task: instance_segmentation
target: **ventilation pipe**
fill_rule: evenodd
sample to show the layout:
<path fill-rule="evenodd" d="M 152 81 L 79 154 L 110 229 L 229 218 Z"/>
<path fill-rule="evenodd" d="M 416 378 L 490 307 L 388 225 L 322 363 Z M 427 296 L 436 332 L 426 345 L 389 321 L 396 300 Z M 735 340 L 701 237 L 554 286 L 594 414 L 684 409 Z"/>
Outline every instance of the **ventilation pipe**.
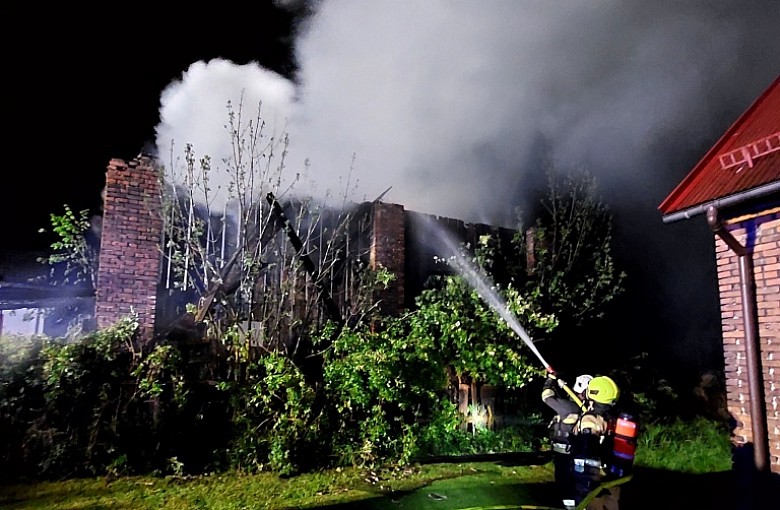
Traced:
<path fill-rule="evenodd" d="M 756 296 L 751 253 L 723 226 L 718 217 L 718 211 L 713 205 L 707 209 L 707 221 L 713 233 L 720 237 L 738 257 L 740 284 L 740 292 L 742 308 L 746 359 L 750 401 L 750 407 L 753 441 L 754 463 L 757 472 L 762 473 L 768 471 L 768 446 L 767 419 L 765 411 L 763 387 L 763 381 L 759 359 L 760 347 L 757 331 L 755 302 Z"/>

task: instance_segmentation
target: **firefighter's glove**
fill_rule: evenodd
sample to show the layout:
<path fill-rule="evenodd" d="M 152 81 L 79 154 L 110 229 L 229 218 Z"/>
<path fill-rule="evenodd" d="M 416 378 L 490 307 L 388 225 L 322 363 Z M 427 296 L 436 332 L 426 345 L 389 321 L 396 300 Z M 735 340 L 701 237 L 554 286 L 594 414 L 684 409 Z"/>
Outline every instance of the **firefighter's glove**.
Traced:
<path fill-rule="evenodd" d="M 546 377 L 544 382 L 543 389 L 553 389 L 557 386 L 556 381 L 559 381 L 557 377 L 554 373 L 550 372 L 549 372 Z"/>

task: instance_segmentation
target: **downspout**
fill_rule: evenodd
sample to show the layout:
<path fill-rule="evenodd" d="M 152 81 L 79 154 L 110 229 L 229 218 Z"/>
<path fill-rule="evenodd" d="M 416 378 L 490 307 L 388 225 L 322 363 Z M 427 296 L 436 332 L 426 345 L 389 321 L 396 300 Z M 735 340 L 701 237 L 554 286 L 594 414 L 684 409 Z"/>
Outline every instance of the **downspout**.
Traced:
<path fill-rule="evenodd" d="M 760 345 L 757 332 L 755 303 L 756 299 L 755 282 L 753 276 L 753 267 L 751 255 L 748 249 L 740 244 L 738 240 L 727 230 L 719 220 L 718 211 L 713 205 L 707 209 L 707 221 L 713 233 L 720 237 L 738 257 L 741 303 L 742 307 L 748 382 L 750 399 L 750 409 L 754 451 L 754 463 L 757 472 L 762 473 L 768 471 L 768 446 L 767 417 L 765 411 L 763 385 L 759 360 Z"/>

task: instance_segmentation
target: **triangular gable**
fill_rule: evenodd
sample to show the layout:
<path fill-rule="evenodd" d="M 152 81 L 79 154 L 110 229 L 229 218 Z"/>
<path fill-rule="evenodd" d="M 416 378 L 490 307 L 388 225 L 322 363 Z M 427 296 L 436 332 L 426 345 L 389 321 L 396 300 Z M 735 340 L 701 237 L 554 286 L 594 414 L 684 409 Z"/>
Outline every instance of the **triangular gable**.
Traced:
<path fill-rule="evenodd" d="M 665 222 L 683 219 L 704 212 L 704 207 L 710 204 L 716 204 L 720 206 L 732 205 L 745 200 L 762 196 L 780 190 L 780 75 L 738 119 L 659 206 Z"/>

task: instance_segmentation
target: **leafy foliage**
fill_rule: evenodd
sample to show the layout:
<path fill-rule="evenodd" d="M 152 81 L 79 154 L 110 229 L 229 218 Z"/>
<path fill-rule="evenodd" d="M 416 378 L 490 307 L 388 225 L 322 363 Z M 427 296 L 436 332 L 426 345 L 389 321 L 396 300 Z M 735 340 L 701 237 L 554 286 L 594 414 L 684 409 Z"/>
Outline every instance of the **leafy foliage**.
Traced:
<path fill-rule="evenodd" d="M 147 471 L 173 465 L 167 460 L 175 456 L 176 443 L 169 434 L 169 428 L 176 427 L 178 414 L 187 404 L 188 391 L 180 365 L 181 359 L 174 346 L 156 346 L 147 353 L 136 347 L 138 327 L 137 317 L 131 315 L 120 320 L 113 326 L 82 337 L 73 342 L 36 336 L 25 357 L 5 358 L 0 370 L 3 424 L 17 431 L 5 437 L 14 438 L 2 455 L 3 472 L 15 476 L 28 475 L 54 478 L 117 472 Z"/>
<path fill-rule="evenodd" d="M 513 275 L 516 282 L 524 282 L 523 289 L 543 310 L 554 314 L 564 323 L 578 326 L 587 321 L 603 317 L 607 305 L 622 293 L 625 274 L 616 267 L 612 254 L 612 219 L 608 207 L 598 198 L 595 178 L 585 170 L 578 174 L 570 173 L 561 177 L 551 170 L 548 174 L 548 193 L 541 203 L 541 212 L 529 230 L 520 229 L 516 235 L 515 244 L 521 259 L 529 261 L 526 267 L 515 268 Z"/>
<path fill-rule="evenodd" d="M 279 353 L 271 353 L 251 365 L 244 381 L 220 384 L 220 389 L 229 393 L 234 427 L 233 438 L 228 448 L 228 459 L 232 467 L 247 471 L 258 471 L 269 469 L 285 474 L 290 474 L 314 461 L 313 455 L 319 450 L 316 440 L 321 438 L 322 431 L 313 415 L 316 394 L 314 388 L 305 380 L 301 371 L 289 358 Z"/>
<path fill-rule="evenodd" d="M 180 353 L 174 345 L 156 345 L 151 352 L 138 363 L 132 373 L 137 379 L 138 394 L 141 398 L 154 399 L 164 399 L 183 406 L 187 398 L 187 390 L 183 374 L 180 367 L 183 361 Z"/>
<path fill-rule="evenodd" d="M 424 291 L 417 301 L 418 308 L 411 320 L 418 333 L 436 341 L 447 365 L 451 367 L 456 377 L 463 379 L 472 378 L 492 384 L 499 384 L 511 388 L 523 387 L 539 370 L 538 361 L 528 357 L 528 348 L 499 315 L 477 293 L 461 276 L 450 275 L 438 279 L 438 285 Z M 514 289 L 509 288 L 502 293 L 509 309 L 530 332 L 551 331 L 557 325 L 554 317 L 540 313 Z"/>
<path fill-rule="evenodd" d="M 325 386 L 328 397 L 334 402 L 334 426 L 335 432 L 334 449 L 342 464 L 365 465 L 374 466 L 389 458 L 400 464 L 407 464 L 416 452 L 416 438 L 424 424 L 441 407 L 446 379 L 440 363 L 439 351 L 429 337 L 414 336 L 407 325 L 400 321 L 388 319 L 378 331 L 344 331 L 325 354 Z"/>
<path fill-rule="evenodd" d="M 62 266 L 62 283 L 71 283 L 75 284 L 87 282 L 92 288 L 96 288 L 97 265 L 97 250 L 87 237 L 91 227 L 90 214 L 89 210 L 81 210 L 77 215 L 67 203 L 62 214 L 50 214 L 52 230 L 60 239 L 51 244 L 52 253 L 47 257 L 39 260 L 52 266 L 52 272 Z M 46 232 L 42 228 L 40 232 Z"/>
<path fill-rule="evenodd" d="M 127 372 L 123 367 L 128 361 L 120 353 L 126 342 L 130 341 L 138 323 L 128 318 L 112 328 L 96 333 L 75 343 L 64 343 L 48 340 L 43 344 L 39 358 L 41 393 L 44 403 L 41 413 L 33 419 L 26 443 L 28 453 L 37 457 L 40 472 L 45 475 L 72 475 L 100 472 L 104 464 L 110 461 L 114 450 L 119 446 L 119 419 L 128 403 L 121 380 Z"/>
<path fill-rule="evenodd" d="M 291 191 L 281 187 L 288 136 L 268 136 L 260 113 L 248 120 L 229 103 L 227 130 L 234 150 L 232 157 L 217 163 L 207 156 L 197 158 L 193 145 L 185 145 L 183 165 L 171 160 L 169 175 L 181 172 L 183 178 L 164 188 L 163 207 L 165 222 L 164 285 L 184 297 L 186 312 L 204 326 L 211 362 L 195 362 L 197 354 L 163 337 L 141 348 L 134 339 L 137 323 L 131 319 L 73 343 L 48 341 L 30 367 L 28 387 L 37 391 L 38 407 L 18 390 L 5 403 L 7 416 L 24 410 L 16 422 L 30 427 L 20 443 L 41 474 L 54 476 L 155 470 L 178 475 L 228 466 L 246 472 L 270 470 L 286 476 L 331 466 L 408 466 L 418 457 L 458 449 L 471 452 L 535 446 L 533 434 L 516 433 L 517 442 L 491 430 L 466 430 L 449 392 L 453 381 L 478 381 L 521 391 L 543 371 L 513 327 L 502 318 L 497 306 L 505 307 L 534 338 L 553 333 L 562 323 L 577 324 L 603 314 L 604 306 L 620 293 L 621 280 L 610 255 L 610 217 L 594 194 L 593 181 L 567 181 L 561 189 L 552 182 L 546 210 L 531 233 L 518 234 L 508 258 L 497 239 L 485 235 L 475 247 L 463 246 L 461 256 L 492 282 L 498 305 L 488 303 L 453 266 L 430 284 L 403 318 L 381 316 L 378 298 L 395 276 L 381 267 L 369 267 L 367 248 L 353 239 L 369 226 L 362 208 L 335 207 L 299 196 L 283 206 L 275 198 Z M 90 260 L 83 236 L 88 226 L 85 211 L 78 217 L 66 207 L 66 215 L 51 218 L 62 240 L 52 260 L 77 266 Z M 228 174 L 227 200 L 218 207 L 211 179 L 215 170 Z"/>

